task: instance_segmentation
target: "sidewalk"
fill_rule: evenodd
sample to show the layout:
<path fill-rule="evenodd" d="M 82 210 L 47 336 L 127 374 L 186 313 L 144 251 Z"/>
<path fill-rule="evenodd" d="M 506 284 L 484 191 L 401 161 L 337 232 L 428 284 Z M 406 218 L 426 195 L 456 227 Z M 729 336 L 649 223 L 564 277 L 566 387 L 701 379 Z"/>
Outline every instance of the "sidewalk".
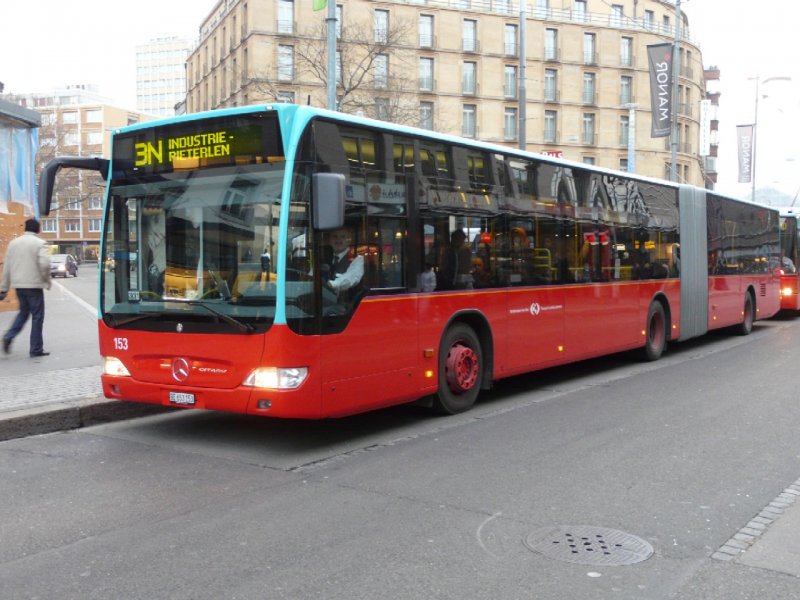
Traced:
<path fill-rule="evenodd" d="M 154 405 L 140 404 L 104 399 L 100 382 L 101 366 L 95 366 L 48 371 L 45 376 L 33 377 L 29 374 L 0 376 L 0 441 L 33 435 L 78 428 L 96 424 L 154 414 L 169 409 Z"/>
<path fill-rule="evenodd" d="M 10 354 L 4 355 L 0 350 L 0 441 L 33 435 L 83 427 L 88 425 L 152 414 L 169 409 L 159 406 L 107 400 L 103 397 L 100 376 L 102 370 L 97 338 L 97 319 L 95 309 L 55 280 L 52 289 L 46 293 L 46 312 L 44 330 L 45 349 L 51 352 L 51 356 L 32 358 L 28 356 L 30 321 L 13 343 Z M 0 335 L 8 328 L 16 314 L 16 302 L 2 302 L 0 308 Z"/>

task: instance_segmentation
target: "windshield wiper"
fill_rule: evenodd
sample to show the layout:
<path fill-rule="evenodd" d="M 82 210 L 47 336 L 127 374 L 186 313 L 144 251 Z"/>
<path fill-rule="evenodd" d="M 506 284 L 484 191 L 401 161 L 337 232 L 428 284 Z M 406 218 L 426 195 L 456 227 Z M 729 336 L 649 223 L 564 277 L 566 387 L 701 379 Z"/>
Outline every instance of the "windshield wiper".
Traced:
<path fill-rule="evenodd" d="M 137 321 L 153 317 L 154 316 L 158 316 L 162 313 L 142 314 L 136 315 L 126 318 L 120 319 L 116 317 L 110 313 L 105 313 L 103 316 L 108 318 L 110 320 L 113 327 L 119 327 Z"/>
<path fill-rule="evenodd" d="M 252 325 L 249 324 L 233 317 L 215 309 L 201 301 L 195 300 L 186 300 L 164 299 L 164 303 L 172 303 L 185 304 L 193 306 L 200 306 L 227 323 L 233 325 L 243 332 L 251 333 L 255 330 Z"/>

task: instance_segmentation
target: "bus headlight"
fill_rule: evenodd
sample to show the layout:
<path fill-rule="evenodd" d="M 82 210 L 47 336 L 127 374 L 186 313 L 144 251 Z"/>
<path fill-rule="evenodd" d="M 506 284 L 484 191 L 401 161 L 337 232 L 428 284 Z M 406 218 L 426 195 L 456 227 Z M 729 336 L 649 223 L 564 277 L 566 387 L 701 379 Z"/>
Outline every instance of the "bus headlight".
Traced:
<path fill-rule="evenodd" d="M 103 373 L 107 375 L 116 376 L 130 376 L 129 372 L 122 362 L 117 357 L 105 357 L 104 362 Z"/>
<path fill-rule="evenodd" d="M 277 390 L 294 389 L 299 387 L 305 380 L 308 374 L 308 369 L 305 367 L 287 368 L 267 367 L 260 367 L 251 372 L 242 384 L 243 386 Z"/>

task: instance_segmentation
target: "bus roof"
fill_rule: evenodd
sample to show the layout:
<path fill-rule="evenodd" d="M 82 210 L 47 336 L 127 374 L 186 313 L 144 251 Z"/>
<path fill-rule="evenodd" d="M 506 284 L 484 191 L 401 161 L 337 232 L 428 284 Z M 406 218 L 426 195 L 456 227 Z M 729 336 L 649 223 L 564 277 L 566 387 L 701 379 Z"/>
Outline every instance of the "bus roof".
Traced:
<path fill-rule="evenodd" d="M 193 113 L 134 124 L 115 130 L 114 135 L 127 133 L 150 128 L 211 118 L 252 114 L 274 111 L 278 113 L 280 122 L 284 123 L 291 119 L 298 119 L 303 125 L 315 118 L 320 117 L 338 122 L 363 126 L 417 138 L 425 138 L 435 142 L 443 142 L 521 158 L 533 159 L 556 166 L 580 169 L 589 169 L 596 172 L 679 189 L 684 188 L 699 189 L 694 186 L 639 174 L 631 173 L 546 155 L 489 142 L 485 142 L 405 125 L 392 123 L 311 106 L 285 103 L 268 103 Z M 728 196 L 711 190 L 716 195 L 741 202 L 778 210 L 777 208 L 762 205 L 745 199 Z"/>

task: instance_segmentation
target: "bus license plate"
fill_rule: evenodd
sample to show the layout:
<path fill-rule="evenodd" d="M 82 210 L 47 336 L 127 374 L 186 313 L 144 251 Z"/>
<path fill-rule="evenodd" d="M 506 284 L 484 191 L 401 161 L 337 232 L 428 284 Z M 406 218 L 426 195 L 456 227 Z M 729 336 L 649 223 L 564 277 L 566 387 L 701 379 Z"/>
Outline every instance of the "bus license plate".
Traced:
<path fill-rule="evenodd" d="M 190 406 L 195 404 L 195 395 L 192 393 L 174 392 L 170 391 L 169 394 L 169 402 L 173 404 L 185 406 Z"/>

